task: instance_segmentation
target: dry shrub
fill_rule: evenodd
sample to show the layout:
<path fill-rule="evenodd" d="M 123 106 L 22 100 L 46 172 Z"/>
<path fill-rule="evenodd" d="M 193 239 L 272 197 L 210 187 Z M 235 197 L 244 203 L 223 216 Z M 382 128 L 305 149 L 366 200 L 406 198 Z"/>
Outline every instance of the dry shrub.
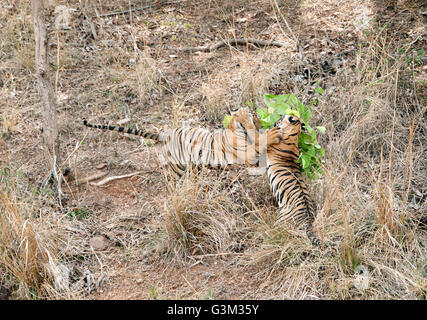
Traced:
<path fill-rule="evenodd" d="M 61 252 L 58 248 L 58 243 L 64 235 L 63 230 L 58 227 L 57 214 L 42 216 L 45 210 L 36 208 L 40 205 L 35 198 L 30 202 L 24 199 L 27 191 L 19 172 L 9 163 L 7 151 L 2 147 L 0 138 L 0 148 L 1 152 L 0 173 L 0 270 L 6 274 L 0 279 L 1 284 L 8 283 L 13 289 L 15 298 L 22 299 L 39 299 L 78 298 L 69 287 L 69 268 L 61 262 Z M 8 281 L 4 280 L 9 277 L 13 279 Z"/>
<path fill-rule="evenodd" d="M 274 63 L 268 63 L 270 57 L 265 54 L 253 57 L 248 54 L 242 53 L 236 56 L 239 67 L 237 71 L 237 83 L 239 84 L 240 104 L 242 105 L 249 101 L 257 104 L 261 103 L 260 99 L 268 90 L 271 81 L 277 69 Z"/>
<path fill-rule="evenodd" d="M 48 260 L 42 244 L 38 237 L 33 224 L 29 219 L 24 217 L 18 206 L 15 199 L 13 199 L 8 191 L 2 189 L 1 194 L 0 205 L 2 213 L 0 216 L 0 246 L 1 250 L 0 261 L 2 266 L 15 277 L 26 292 L 26 297 L 31 297 L 30 293 L 35 294 L 36 296 L 40 295 L 43 280 L 42 276 L 45 272 L 44 263 Z"/>
<path fill-rule="evenodd" d="M 168 182 L 168 199 L 163 202 L 164 211 L 162 212 L 160 232 L 161 236 L 157 235 L 163 242 L 163 247 L 159 251 L 179 262 L 193 255 L 220 254 L 239 251 L 246 236 L 244 230 L 248 228 L 245 216 L 247 209 L 243 204 L 236 207 L 236 198 L 241 196 L 237 182 L 229 179 L 229 172 L 215 173 L 203 169 L 196 175 L 191 171 L 186 179 L 181 179 L 175 184 Z"/>
<path fill-rule="evenodd" d="M 229 98 L 229 92 L 226 91 L 229 86 L 230 79 L 228 77 L 228 73 L 222 72 L 217 75 L 217 77 L 209 77 L 207 83 L 202 83 L 201 87 L 204 99 L 202 106 L 207 119 L 213 123 L 217 123 L 222 120 L 224 116 L 231 108 L 231 104 Z"/>
<path fill-rule="evenodd" d="M 297 230 L 286 225 L 276 225 L 267 220 L 267 221 L 259 220 L 255 234 L 260 238 L 255 238 L 253 241 L 260 244 L 260 248 L 249 255 L 249 265 L 255 264 L 266 266 L 270 270 L 280 269 L 286 266 L 291 266 L 300 265 L 306 258 L 311 248 L 304 237 L 304 230 Z M 269 213 L 274 217 L 275 213 Z"/>
<path fill-rule="evenodd" d="M 46 243 L 40 236 L 37 230 L 37 226 L 26 210 L 25 205 L 18 199 L 14 175 L 6 161 L 7 157 L 6 153 L 2 151 L 2 158 L 0 170 L 0 183 L 1 187 L 0 192 L 0 266 L 7 272 L 12 274 L 18 281 L 22 295 L 28 298 L 36 298 L 45 294 L 43 287 L 45 280 L 46 270 L 45 266 L 48 261 Z M 1 147 L 1 138 L 0 140 L 0 149 Z"/>
<path fill-rule="evenodd" d="M 10 3 L 9 6 L 13 6 L 10 11 L 2 9 L 0 16 L 0 36 L 2 40 L 0 43 L 0 57 L 5 66 L 10 66 L 11 64 L 15 67 L 22 68 L 27 71 L 34 71 L 34 61 L 33 30 L 31 11 L 31 3 L 26 1 L 18 1 L 20 2 Z M 11 18 L 10 14 L 11 10 L 13 13 Z"/>
<path fill-rule="evenodd" d="M 280 225 L 275 224 L 275 220 L 270 218 L 278 215 L 273 212 L 268 212 L 265 216 L 267 219 L 260 218 L 252 229 L 254 235 L 251 247 L 240 261 L 247 266 L 255 278 L 258 279 L 259 288 L 255 294 L 256 299 L 315 299 L 324 296 L 324 286 L 319 285 L 319 280 L 325 277 L 325 273 L 335 263 L 319 248 L 313 248 L 309 240 L 306 238 L 304 228 L 296 229 L 284 224 Z"/>
<path fill-rule="evenodd" d="M 158 62 L 151 57 L 148 49 L 143 51 L 140 50 L 135 46 L 133 53 L 130 48 L 124 47 L 120 47 L 114 42 L 111 48 L 107 44 L 101 52 L 99 59 L 103 61 L 105 73 L 110 77 L 107 79 L 113 83 L 112 88 L 117 87 L 114 91 L 122 91 L 125 96 L 131 98 L 131 100 L 135 97 L 140 105 L 152 104 L 154 100 L 162 94 L 163 90 L 161 83 L 161 74 L 158 66 Z"/>
<path fill-rule="evenodd" d="M 230 63 L 231 67 L 226 69 L 220 68 L 210 76 L 206 82 L 202 84 L 202 91 L 204 99 L 203 103 L 204 111 L 208 120 L 216 124 L 222 120 L 225 114 L 230 111 L 246 105 L 263 106 L 263 95 L 269 92 L 269 87 L 276 83 L 281 77 L 281 73 L 283 69 L 283 62 L 279 60 L 280 53 L 279 49 L 270 51 L 260 51 L 258 54 L 232 51 L 232 55 Z"/>
<path fill-rule="evenodd" d="M 327 126 L 327 134 L 318 138 L 327 151 L 324 165 L 325 177 L 311 184 L 311 193 L 318 206 L 318 214 L 314 229 L 329 247 L 321 250 L 312 247 L 298 233 L 283 226 L 277 229 L 265 221 L 260 223 L 254 233 L 255 242 L 246 259 L 258 279 L 265 279 L 257 297 L 268 298 L 316 299 L 324 297 L 340 299 L 370 298 L 385 299 L 424 299 L 427 291 L 425 274 L 427 250 L 427 234 L 417 221 L 423 216 L 421 198 L 414 197 L 415 190 L 421 190 L 426 182 L 422 167 L 426 160 L 421 134 L 425 137 L 425 124 L 421 121 L 424 112 L 412 95 L 416 93 L 403 90 L 398 84 L 409 76 L 412 69 L 407 64 L 405 56 L 389 59 L 397 49 L 385 35 L 377 35 L 375 42 L 362 49 L 354 69 L 348 69 L 323 84 L 326 89 L 314 111 L 314 122 Z M 367 273 L 367 286 L 359 286 L 361 269 Z M 408 206 L 408 193 L 416 202 Z M 311 97 L 304 97 L 304 102 Z"/>
<path fill-rule="evenodd" d="M 18 122 L 17 115 L 9 108 L 4 108 L 0 114 L 0 128 L 1 132 L 5 134 L 12 131 L 16 130 L 16 126 Z"/>
<path fill-rule="evenodd" d="M 151 56 L 148 50 L 141 51 L 137 49 L 137 51 L 135 68 L 134 72 L 130 73 L 129 81 L 133 81 L 137 89 L 139 102 L 142 104 L 153 101 L 153 92 L 157 97 L 162 94 L 163 90 L 161 84 L 161 75 L 158 67 L 158 63 Z M 132 84 L 129 85 L 132 87 Z"/>

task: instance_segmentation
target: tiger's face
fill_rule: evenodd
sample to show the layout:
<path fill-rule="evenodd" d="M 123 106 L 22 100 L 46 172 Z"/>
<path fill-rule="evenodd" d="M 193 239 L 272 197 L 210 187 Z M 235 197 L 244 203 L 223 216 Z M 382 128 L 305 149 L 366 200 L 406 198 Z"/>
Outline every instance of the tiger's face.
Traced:
<path fill-rule="evenodd" d="M 261 128 L 261 124 L 259 119 L 250 112 L 249 108 L 245 107 L 246 108 L 241 108 L 235 112 L 231 114 L 233 115 L 233 117 L 229 124 L 228 128 L 233 131 L 237 129 L 244 129 L 245 131 L 252 130 L 257 130 L 257 131 Z"/>
<path fill-rule="evenodd" d="M 280 129 L 282 139 L 284 139 L 289 143 L 293 143 L 297 144 L 301 130 L 305 129 L 304 125 L 298 117 L 289 115 L 286 115 L 283 119 L 276 124 Z"/>

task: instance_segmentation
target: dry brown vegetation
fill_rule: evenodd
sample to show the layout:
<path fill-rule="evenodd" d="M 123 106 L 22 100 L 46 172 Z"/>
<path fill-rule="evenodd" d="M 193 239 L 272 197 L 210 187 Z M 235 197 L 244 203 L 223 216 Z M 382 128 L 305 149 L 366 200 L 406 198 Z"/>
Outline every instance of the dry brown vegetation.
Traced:
<path fill-rule="evenodd" d="M 426 6 L 420 1 L 258 0 L 254 1 L 184 0 L 174 4 L 161 4 L 148 9 L 104 17 L 98 15 L 145 6 L 149 1 L 47 1 L 46 17 L 48 24 L 51 77 L 57 95 L 62 167 L 71 169 L 70 178 L 62 187 L 66 194 L 60 206 L 41 153 L 41 106 L 35 83 L 33 32 L 30 1 L 1 1 L 0 7 L 0 289 L 7 289 L 9 299 L 45 298 L 59 299 L 427 299 L 427 200 L 426 143 L 427 69 Z M 169 181 L 167 173 L 158 168 L 156 148 L 143 139 L 83 128 L 82 117 L 95 122 L 122 122 L 132 127 L 153 129 L 179 126 L 184 121 L 193 126 L 220 127 L 224 115 L 242 105 L 263 106 L 263 93 L 295 93 L 305 104 L 318 97 L 312 123 L 328 128 L 319 141 L 326 150 L 324 177 L 309 184 L 318 209 L 315 231 L 331 248 L 314 248 L 303 231 L 274 225 L 276 208 L 265 176 L 249 176 L 243 167 L 223 172 L 205 170 L 175 184 Z M 244 37 L 283 42 L 285 47 L 225 46 L 212 52 L 179 52 L 180 47 L 209 45 L 218 40 Z M 132 177 L 116 180 L 99 187 L 76 181 L 102 171 L 111 176 L 143 171 Z M 55 29 L 60 4 L 72 9 L 66 29 Z M 105 242 L 96 249 L 90 239 L 103 235 Z M 321 97 L 315 95 L 315 82 L 325 90 Z M 366 280 L 358 271 L 368 272 L 368 285 L 359 285 Z"/>

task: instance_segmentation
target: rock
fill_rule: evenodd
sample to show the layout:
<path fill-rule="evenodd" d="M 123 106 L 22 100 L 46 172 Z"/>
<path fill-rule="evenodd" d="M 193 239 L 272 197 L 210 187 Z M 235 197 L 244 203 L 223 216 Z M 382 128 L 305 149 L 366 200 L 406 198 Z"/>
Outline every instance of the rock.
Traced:
<path fill-rule="evenodd" d="M 106 163 L 103 163 L 99 164 L 97 167 L 96 165 L 96 169 L 100 170 L 105 168 L 107 166 Z"/>
<path fill-rule="evenodd" d="M 70 270 L 67 266 L 63 264 L 58 264 L 60 265 L 52 266 L 52 271 L 55 281 L 55 287 L 57 291 L 62 292 L 63 292 L 69 289 L 70 283 Z"/>
<path fill-rule="evenodd" d="M 2 286 L 0 286 L 0 300 L 8 300 L 10 296 L 10 290 Z"/>
<path fill-rule="evenodd" d="M 91 238 L 89 243 L 93 250 L 97 251 L 101 251 L 106 249 L 108 245 L 108 240 L 103 236 L 98 236 Z"/>

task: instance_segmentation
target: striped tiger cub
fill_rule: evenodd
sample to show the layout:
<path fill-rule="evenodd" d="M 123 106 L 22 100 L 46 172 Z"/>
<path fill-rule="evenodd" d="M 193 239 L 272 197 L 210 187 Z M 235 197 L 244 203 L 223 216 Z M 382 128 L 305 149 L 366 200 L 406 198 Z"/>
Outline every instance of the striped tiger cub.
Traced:
<path fill-rule="evenodd" d="M 85 126 L 99 129 L 116 131 L 140 136 L 157 141 L 162 143 L 160 154 L 162 159 L 163 164 L 169 166 L 176 175 L 180 177 L 186 172 L 189 165 L 200 166 L 219 167 L 224 168 L 230 165 L 237 164 L 244 164 L 252 166 L 257 164 L 261 155 L 266 153 L 268 146 L 279 143 L 280 139 L 280 128 L 274 128 L 262 133 L 259 132 L 260 125 L 259 120 L 250 113 L 249 108 L 241 108 L 233 114 L 233 117 L 227 129 L 217 129 L 213 131 L 202 128 L 181 127 L 176 129 L 169 129 L 156 133 L 140 130 L 104 125 L 97 125 L 91 124 L 84 120 L 83 122 Z"/>
<path fill-rule="evenodd" d="M 294 116 L 287 115 L 277 124 L 281 129 L 281 139 L 280 144 L 270 145 L 267 150 L 267 170 L 269 183 L 280 210 L 278 221 L 286 221 L 297 225 L 305 223 L 307 235 L 314 245 L 319 245 L 320 241 L 314 234 L 312 230 L 312 226 L 315 216 L 315 211 L 313 203 L 308 193 L 307 188 L 301 173 L 299 164 L 296 162 L 299 157 L 298 139 L 303 125 L 299 118 Z"/>

